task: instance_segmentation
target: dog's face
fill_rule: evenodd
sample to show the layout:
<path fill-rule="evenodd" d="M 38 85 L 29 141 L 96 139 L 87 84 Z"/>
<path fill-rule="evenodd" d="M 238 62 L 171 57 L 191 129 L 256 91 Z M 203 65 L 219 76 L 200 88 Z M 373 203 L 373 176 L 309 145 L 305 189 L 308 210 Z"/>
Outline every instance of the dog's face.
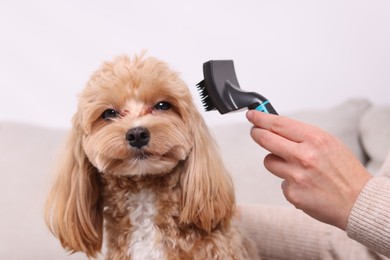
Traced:
<path fill-rule="evenodd" d="M 78 110 L 75 121 L 80 122 L 80 129 L 83 133 L 82 145 L 89 160 L 99 171 L 107 174 L 124 175 L 161 174 L 171 171 L 181 160 L 186 159 L 192 147 L 193 139 L 189 122 L 193 113 L 197 113 L 193 105 L 188 88 L 175 72 L 171 71 L 166 64 L 153 58 L 135 58 L 121 57 L 106 63 L 93 75 L 81 95 Z"/>

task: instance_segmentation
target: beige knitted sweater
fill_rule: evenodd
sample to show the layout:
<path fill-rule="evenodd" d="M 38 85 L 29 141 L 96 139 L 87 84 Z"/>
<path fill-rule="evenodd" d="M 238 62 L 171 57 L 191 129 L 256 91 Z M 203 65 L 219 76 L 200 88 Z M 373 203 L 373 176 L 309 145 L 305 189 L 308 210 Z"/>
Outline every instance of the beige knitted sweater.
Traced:
<path fill-rule="evenodd" d="M 240 205 L 240 223 L 257 245 L 261 252 L 262 259 L 349 259 L 388 259 L 384 256 L 390 257 L 390 152 L 387 159 L 378 175 L 370 180 L 363 189 L 354 205 L 350 215 L 346 232 L 332 226 L 318 222 L 300 211 L 292 207 L 273 207 L 262 205 Z"/>

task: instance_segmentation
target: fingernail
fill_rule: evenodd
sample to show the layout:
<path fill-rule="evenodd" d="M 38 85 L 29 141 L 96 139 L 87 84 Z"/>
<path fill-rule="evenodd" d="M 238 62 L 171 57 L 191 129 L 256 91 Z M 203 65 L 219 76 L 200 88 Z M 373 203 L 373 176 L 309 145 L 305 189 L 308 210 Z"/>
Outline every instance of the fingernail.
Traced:
<path fill-rule="evenodd" d="M 252 110 L 248 110 L 246 114 L 247 119 L 250 121 L 252 120 L 253 116 L 253 111 Z"/>

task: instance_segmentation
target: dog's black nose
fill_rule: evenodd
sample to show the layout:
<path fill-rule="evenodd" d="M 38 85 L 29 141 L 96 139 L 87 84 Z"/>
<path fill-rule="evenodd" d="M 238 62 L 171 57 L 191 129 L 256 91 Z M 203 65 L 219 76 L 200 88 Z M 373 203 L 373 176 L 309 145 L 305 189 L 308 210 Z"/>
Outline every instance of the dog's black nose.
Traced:
<path fill-rule="evenodd" d="M 147 144 L 149 144 L 148 143 L 150 139 L 150 134 L 149 130 L 143 127 L 137 127 L 129 130 L 126 135 L 126 138 L 131 146 L 134 147 L 139 148 L 139 149 Z"/>

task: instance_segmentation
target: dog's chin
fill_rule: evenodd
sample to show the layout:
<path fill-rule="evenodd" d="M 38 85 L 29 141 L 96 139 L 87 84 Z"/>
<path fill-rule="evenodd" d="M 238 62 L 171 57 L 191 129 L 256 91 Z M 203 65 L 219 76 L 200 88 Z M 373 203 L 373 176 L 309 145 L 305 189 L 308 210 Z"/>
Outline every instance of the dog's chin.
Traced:
<path fill-rule="evenodd" d="M 116 174 L 133 176 L 140 175 L 155 175 L 164 174 L 172 171 L 179 162 L 179 161 L 172 158 L 161 156 L 154 156 L 146 155 L 142 154 L 142 155 L 137 156 L 128 161 L 125 161 L 123 166 L 121 167 L 122 169 Z"/>

